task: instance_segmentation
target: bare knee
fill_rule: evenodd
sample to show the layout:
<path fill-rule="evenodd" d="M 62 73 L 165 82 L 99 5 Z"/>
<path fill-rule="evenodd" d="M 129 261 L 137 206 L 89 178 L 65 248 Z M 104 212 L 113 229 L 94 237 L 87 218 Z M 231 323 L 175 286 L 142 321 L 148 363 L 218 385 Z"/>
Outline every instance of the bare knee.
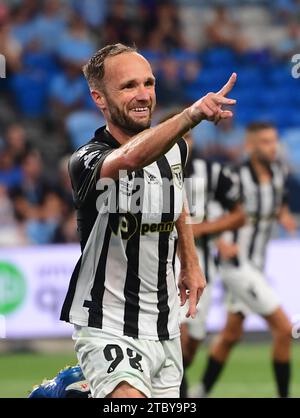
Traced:
<path fill-rule="evenodd" d="M 275 338 L 277 342 L 283 344 L 288 344 L 291 342 L 292 336 L 292 325 L 288 326 L 289 325 L 286 326 L 273 329 L 273 334 L 274 340 Z"/>
<path fill-rule="evenodd" d="M 116 387 L 108 396 L 107 394 L 107 398 L 146 398 L 146 396 L 141 392 L 135 388 L 125 381 L 121 381 Z"/>
<path fill-rule="evenodd" d="M 229 347 L 231 347 L 238 343 L 241 339 L 243 334 L 243 321 L 244 317 L 242 315 L 238 314 L 229 314 L 226 325 L 221 335 L 221 336 L 223 343 Z"/>
<path fill-rule="evenodd" d="M 201 341 L 190 338 L 189 345 L 189 349 L 184 351 L 183 358 L 184 367 L 189 367 L 190 365 L 193 361 L 195 357 L 200 344 L 201 344 Z"/>
<path fill-rule="evenodd" d="M 237 344 L 241 339 L 242 335 L 242 331 L 238 330 L 231 329 L 229 330 L 224 330 L 221 336 L 223 343 L 230 348 Z"/>
<path fill-rule="evenodd" d="M 274 339 L 279 342 L 283 344 L 285 344 L 290 343 L 290 342 L 292 338 L 292 325 L 290 321 L 280 307 L 279 309 L 272 314 L 266 318 L 270 326 L 273 336 Z"/>

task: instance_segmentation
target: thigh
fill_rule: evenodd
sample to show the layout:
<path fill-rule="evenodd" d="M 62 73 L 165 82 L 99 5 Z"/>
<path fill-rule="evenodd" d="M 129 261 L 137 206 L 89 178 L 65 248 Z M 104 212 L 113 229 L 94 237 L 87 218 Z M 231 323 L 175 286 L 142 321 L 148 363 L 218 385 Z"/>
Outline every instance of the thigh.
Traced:
<path fill-rule="evenodd" d="M 162 347 L 164 354 L 165 359 L 163 364 L 161 368 L 156 375 L 153 376 L 152 383 L 152 396 L 155 398 L 179 398 L 179 391 L 183 375 L 182 354 L 180 341 L 180 337 L 170 340 L 164 341 L 160 343 Z"/>
<path fill-rule="evenodd" d="M 229 293 L 227 300 L 228 311 L 235 313 L 239 312 L 245 315 L 252 312 L 265 316 L 274 312 L 279 306 L 279 301 L 275 293 L 271 287 L 266 281 L 264 275 L 258 270 L 250 265 L 247 264 L 237 268 L 222 269 L 222 278 Z"/>
<path fill-rule="evenodd" d="M 78 360 L 85 376 L 90 386 L 93 398 L 104 398 L 110 394 L 124 382 L 143 394 L 147 397 L 151 397 L 151 377 L 153 368 L 155 364 L 151 350 L 151 345 L 146 341 L 134 339 L 129 337 L 119 336 L 109 332 L 89 327 L 80 327 L 76 326 L 73 336 L 75 343 L 75 350 L 77 354 Z"/>

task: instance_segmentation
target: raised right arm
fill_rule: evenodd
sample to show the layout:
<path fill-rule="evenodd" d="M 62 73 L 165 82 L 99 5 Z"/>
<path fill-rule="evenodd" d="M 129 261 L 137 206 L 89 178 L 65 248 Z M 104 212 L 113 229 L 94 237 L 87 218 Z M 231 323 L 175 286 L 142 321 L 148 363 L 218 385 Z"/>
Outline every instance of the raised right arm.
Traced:
<path fill-rule="evenodd" d="M 236 75 L 234 72 L 228 81 L 218 93 L 209 93 L 205 96 L 197 101 L 192 105 L 173 117 L 155 127 L 147 129 L 133 137 L 128 142 L 112 152 L 106 157 L 102 165 L 100 174 L 102 178 L 107 177 L 115 179 L 119 179 L 119 171 L 124 170 L 131 172 L 146 166 L 157 160 L 160 156 L 164 154 L 190 129 L 199 123 L 203 120 L 208 120 L 216 123 L 221 119 L 231 118 L 233 115 L 232 111 L 222 109 L 222 105 L 234 105 L 237 101 L 225 97 L 230 92 L 234 85 L 236 80 Z"/>

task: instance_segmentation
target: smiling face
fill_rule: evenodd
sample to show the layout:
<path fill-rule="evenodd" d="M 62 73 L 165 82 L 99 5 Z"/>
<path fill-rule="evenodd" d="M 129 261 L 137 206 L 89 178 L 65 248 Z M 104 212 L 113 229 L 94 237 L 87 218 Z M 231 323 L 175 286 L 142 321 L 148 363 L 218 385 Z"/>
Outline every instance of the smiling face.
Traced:
<path fill-rule="evenodd" d="M 93 90 L 92 95 L 96 103 L 103 113 L 109 125 L 113 125 L 125 133 L 130 135 L 134 135 L 150 127 L 152 114 L 156 104 L 155 87 L 155 80 L 149 62 L 139 54 L 135 52 L 128 52 L 106 58 L 104 66 L 105 68 L 105 74 L 102 83 L 102 91 Z"/>

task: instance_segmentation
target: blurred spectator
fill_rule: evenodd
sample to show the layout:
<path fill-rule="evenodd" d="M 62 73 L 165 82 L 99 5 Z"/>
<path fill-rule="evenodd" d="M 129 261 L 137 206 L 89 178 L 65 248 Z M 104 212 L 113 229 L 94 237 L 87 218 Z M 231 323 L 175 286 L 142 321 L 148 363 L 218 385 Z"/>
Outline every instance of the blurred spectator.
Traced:
<path fill-rule="evenodd" d="M 110 9 L 106 20 L 104 25 L 103 32 L 103 44 L 118 43 L 121 39 L 123 43 L 128 44 L 132 44 L 130 36 L 130 29 L 133 22 L 131 18 L 128 18 L 127 12 L 127 8 L 124 0 L 116 0 L 110 4 Z"/>
<path fill-rule="evenodd" d="M 295 21 L 289 21 L 287 29 L 287 37 L 279 42 L 274 49 L 274 52 L 277 57 L 283 61 L 290 60 L 293 55 L 300 52 L 300 26 L 299 22 Z"/>
<path fill-rule="evenodd" d="M 80 64 L 84 64 L 96 50 L 96 46 L 93 40 L 91 39 L 88 27 L 82 17 L 75 13 L 70 14 L 68 28 L 62 36 L 57 45 L 57 48 L 59 56 L 63 62 L 69 61 L 73 63 Z"/>
<path fill-rule="evenodd" d="M 79 111 L 73 112 L 66 118 L 65 123 L 66 130 L 70 140 L 71 147 L 73 151 L 75 150 L 87 142 L 88 139 L 93 137 L 96 129 L 101 126 L 105 124 L 105 120 L 100 112 L 98 111 L 81 110 Z"/>
<path fill-rule="evenodd" d="M 283 21 L 287 21 L 300 15 L 300 1 L 298 0 L 273 0 L 272 3 L 272 7 L 275 8 L 277 14 L 279 18 Z"/>
<path fill-rule="evenodd" d="M 94 0 L 71 0 L 72 6 L 78 15 L 82 16 L 85 22 L 92 28 L 99 31 L 100 26 L 103 25 L 106 19 L 107 15 L 108 2 L 104 1 Z"/>
<path fill-rule="evenodd" d="M 22 158 L 25 154 L 31 148 L 26 138 L 26 134 L 25 130 L 23 126 L 17 123 L 12 123 L 14 124 L 9 125 L 6 131 L 5 136 L 5 141 L 7 145 L 7 148 L 14 161 L 18 165 L 20 165 Z"/>
<path fill-rule="evenodd" d="M 12 35 L 19 43 L 24 49 L 27 45 L 35 39 L 35 29 L 34 25 L 35 13 L 35 8 L 33 4 L 31 5 L 27 4 L 30 3 L 25 1 L 19 3 L 16 7 L 12 9 L 11 13 L 12 19 Z"/>
<path fill-rule="evenodd" d="M 227 8 L 224 6 L 219 6 L 215 8 L 215 16 L 211 23 L 207 25 L 206 30 L 206 35 L 209 42 L 211 46 L 223 47 L 227 47 L 231 48 L 237 52 L 242 52 L 246 50 L 248 46 L 246 39 L 244 39 L 239 26 L 238 23 L 233 20 L 230 15 Z"/>
<path fill-rule="evenodd" d="M 44 197 L 47 192 L 52 189 L 50 182 L 46 179 L 44 170 L 40 154 L 36 151 L 28 151 L 23 157 L 21 165 L 22 175 L 22 183 L 17 185 L 12 191 L 12 196 L 23 196 L 30 204 L 35 205 L 40 204 Z"/>
<path fill-rule="evenodd" d="M 19 71 L 12 75 L 10 83 L 15 102 L 20 113 L 26 117 L 33 118 L 43 117 L 46 113 L 47 109 L 47 95 L 49 79 L 48 67 L 47 63 L 45 66 L 41 65 L 41 59 L 34 59 L 39 55 L 45 63 L 47 60 L 47 53 L 40 51 L 39 41 L 33 40 L 27 44 L 26 52 L 23 55 L 22 66 Z M 51 59 L 49 64 L 51 67 Z"/>
<path fill-rule="evenodd" d="M 10 31 L 10 19 L 8 10 L 4 4 L 0 4 L 0 54 L 4 55 L 6 62 L 6 71 L 16 71 L 20 69 L 21 65 L 21 55 L 22 49 L 20 44 Z"/>
<path fill-rule="evenodd" d="M 60 0 L 44 0 L 42 10 L 36 18 L 34 24 L 34 31 L 35 35 L 44 51 L 54 51 L 57 47 L 57 43 L 61 38 L 66 28 L 66 16 Z"/>
<path fill-rule="evenodd" d="M 159 74 L 157 78 L 157 85 L 156 89 L 158 105 L 164 107 L 169 107 L 173 106 L 182 105 L 186 102 L 186 97 L 184 89 L 183 84 L 180 78 L 180 69 L 179 64 L 177 60 L 171 57 L 165 56 L 160 63 L 160 70 Z"/>
<path fill-rule="evenodd" d="M 202 81 L 201 79 L 202 65 L 198 59 L 194 58 L 195 59 L 189 59 L 184 63 L 183 68 L 183 80 L 185 92 L 189 102 L 193 102 L 199 98 L 201 94 L 199 90 Z"/>
<path fill-rule="evenodd" d="M 22 183 L 23 177 L 22 171 L 20 166 L 16 164 L 12 155 L 8 148 L 6 148 L 0 152 L 0 185 L 5 186 L 8 190 L 12 189 L 16 187 L 20 187 Z"/>
<path fill-rule="evenodd" d="M 72 187 L 70 178 L 68 170 L 68 164 L 70 156 L 71 155 L 67 155 L 62 158 L 59 164 L 58 181 L 58 185 L 57 189 L 59 193 L 59 194 L 67 205 L 70 211 L 73 209 L 73 200 Z"/>
<path fill-rule="evenodd" d="M 36 244 L 47 244 L 53 242 L 56 231 L 63 219 L 65 212 L 65 204 L 61 197 L 56 193 L 52 192 L 48 192 L 45 196 L 41 204 L 36 212 L 37 217 L 29 217 L 25 222 L 25 229 L 29 242 Z"/>
<path fill-rule="evenodd" d="M 243 158 L 243 148 L 245 129 L 237 124 L 235 118 L 224 120 L 220 121 L 216 127 L 216 139 L 219 146 L 221 150 L 221 154 L 219 157 L 220 160 L 231 162 L 237 162 Z"/>
<path fill-rule="evenodd" d="M 12 202 L 9 196 L 5 187 L 0 184 L 0 239 L 0 247 L 7 246 L 11 246 L 22 245 L 26 244 L 26 239 L 22 229 L 19 225 L 14 215 L 14 210 Z"/>
<path fill-rule="evenodd" d="M 149 41 L 152 42 L 155 40 L 157 44 L 159 44 L 162 52 L 169 52 L 180 49 L 184 49 L 186 47 L 185 43 L 181 29 L 180 21 L 178 15 L 178 9 L 174 3 L 168 2 L 163 2 L 159 4 L 157 12 L 157 21 L 155 26 L 149 37 Z"/>
<path fill-rule="evenodd" d="M 217 160 L 221 162 L 238 162 L 243 156 L 243 150 L 244 128 L 238 124 L 234 117 L 233 119 L 219 122 L 217 126 L 205 121 L 202 122 L 193 129 L 194 145 L 195 149 L 204 157 L 210 160 Z"/>
<path fill-rule="evenodd" d="M 83 108 L 86 97 L 89 94 L 87 86 L 81 70 L 81 66 L 76 63 L 65 61 L 63 67 L 64 71 L 54 77 L 49 88 L 49 99 L 50 97 L 52 111 L 55 117 L 62 120 L 73 111 Z"/>
<path fill-rule="evenodd" d="M 54 243 L 73 243 L 78 242 L 79 238 L 78 239 L 77 227 L 76 216 L 75 212 L 71 212 L 65 219 L 64 222 L 60 224 L 54 235 L 53 240 Z"/>

